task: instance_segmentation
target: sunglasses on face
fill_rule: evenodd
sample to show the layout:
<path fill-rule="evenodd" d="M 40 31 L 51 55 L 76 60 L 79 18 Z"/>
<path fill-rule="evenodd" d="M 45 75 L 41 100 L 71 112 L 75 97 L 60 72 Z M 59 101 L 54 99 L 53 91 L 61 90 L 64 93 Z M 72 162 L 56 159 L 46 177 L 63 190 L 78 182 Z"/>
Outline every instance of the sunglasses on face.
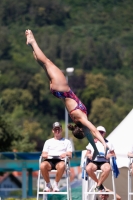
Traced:
<path fill-rule="evenodd" d="M 106 133 L 103 131 L 102 131 L 98 131 L 102 134 Z"/>
<path fill-rule="evenodd" d="M 60 131 L 62 129 L 59 127 L 57 128 L 52 129 L 55 131 Z"/>

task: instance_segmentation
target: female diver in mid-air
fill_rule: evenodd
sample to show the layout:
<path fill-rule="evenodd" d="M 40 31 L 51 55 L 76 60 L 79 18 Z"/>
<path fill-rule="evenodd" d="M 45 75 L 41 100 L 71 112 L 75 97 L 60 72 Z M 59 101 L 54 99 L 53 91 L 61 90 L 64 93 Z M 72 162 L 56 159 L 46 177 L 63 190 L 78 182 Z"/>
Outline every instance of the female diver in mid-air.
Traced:
<path fill-rule="evenodd" d="M 99 154 L 99 153 L 95 145 L 94 138 L 93 140 L 92 133 L 103 145 L 105 150 L 105 154 L 106 154 L 107 146 L 103 138 L 99 132 L 96 128 L 87 118 L 87 110 L 85 106 L 70 88 L 64 75 L 60 69 L 46 57 L 38 45 L 33 35 L 32 31 L 28 29 L 28 30 L 25 31 L 25 33 L 27 40 L 26 44 L 31 46 L 32 48 L 34 57 L 38 62 L 44 69 L 45 70 L 50 82 L 50 89 L 53 95 L 61 99 L 62 99 L 69 114 L 75 124 L 74 126 L 70 124 L 71 125 L 68 125 L 69 130 L 71 130 L 73 134 L 76 138 L 81 139 L 85 137 L 86 136 L 89 141 L 92 145 L 94 149 L 94 157 Z"/>

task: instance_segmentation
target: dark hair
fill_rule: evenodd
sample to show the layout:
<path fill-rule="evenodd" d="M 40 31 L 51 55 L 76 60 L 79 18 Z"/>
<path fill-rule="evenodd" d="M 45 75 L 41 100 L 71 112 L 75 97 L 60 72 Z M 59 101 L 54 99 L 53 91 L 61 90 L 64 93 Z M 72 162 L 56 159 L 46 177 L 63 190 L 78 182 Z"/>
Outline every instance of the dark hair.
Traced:
<path fill-rule="evenodd" d="M 75 125 L 69 124 L 68 127 L 68 129 L 72 131 L 72 133 L 74 136 L 75 137 L 78 139 L 83 139 L 85 136 L 81 126 L 78 126 L 76 123 Z"/>

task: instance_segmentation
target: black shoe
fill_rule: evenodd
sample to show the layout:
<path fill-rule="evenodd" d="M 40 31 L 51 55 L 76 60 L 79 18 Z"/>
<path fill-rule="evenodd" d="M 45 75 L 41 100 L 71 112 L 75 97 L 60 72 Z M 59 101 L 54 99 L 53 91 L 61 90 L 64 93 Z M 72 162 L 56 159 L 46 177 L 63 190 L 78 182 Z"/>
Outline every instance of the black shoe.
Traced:
<path fill-rule="evenodd" d="M 101 184 L 99 187 L 100 190 L 105 190 L 104 186 Z"/>
<path fill-rule="evenodd" d="M 101 184 L 100 186 L 96 186 L 95 191 L 95 192 L 104 191 L 105 191 L 105 189 L 103 185 Z"/>

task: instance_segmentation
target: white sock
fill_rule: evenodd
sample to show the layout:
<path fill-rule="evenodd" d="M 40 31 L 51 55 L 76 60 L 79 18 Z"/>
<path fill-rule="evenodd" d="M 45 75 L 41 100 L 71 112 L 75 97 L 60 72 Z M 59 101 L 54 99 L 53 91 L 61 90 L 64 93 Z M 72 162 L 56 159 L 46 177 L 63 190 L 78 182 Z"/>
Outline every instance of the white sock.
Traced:
<path fill-rule="evenodd" d="M 47 188 L 48 187 L 51 187 L 51 183 L 49 182 L 50 183 L 46 183 Z"/>
<path fill-rule="evenodd" d="M 54 185 L 57 185 L 58 187 L 58 182 L 54 181 Z"/>

